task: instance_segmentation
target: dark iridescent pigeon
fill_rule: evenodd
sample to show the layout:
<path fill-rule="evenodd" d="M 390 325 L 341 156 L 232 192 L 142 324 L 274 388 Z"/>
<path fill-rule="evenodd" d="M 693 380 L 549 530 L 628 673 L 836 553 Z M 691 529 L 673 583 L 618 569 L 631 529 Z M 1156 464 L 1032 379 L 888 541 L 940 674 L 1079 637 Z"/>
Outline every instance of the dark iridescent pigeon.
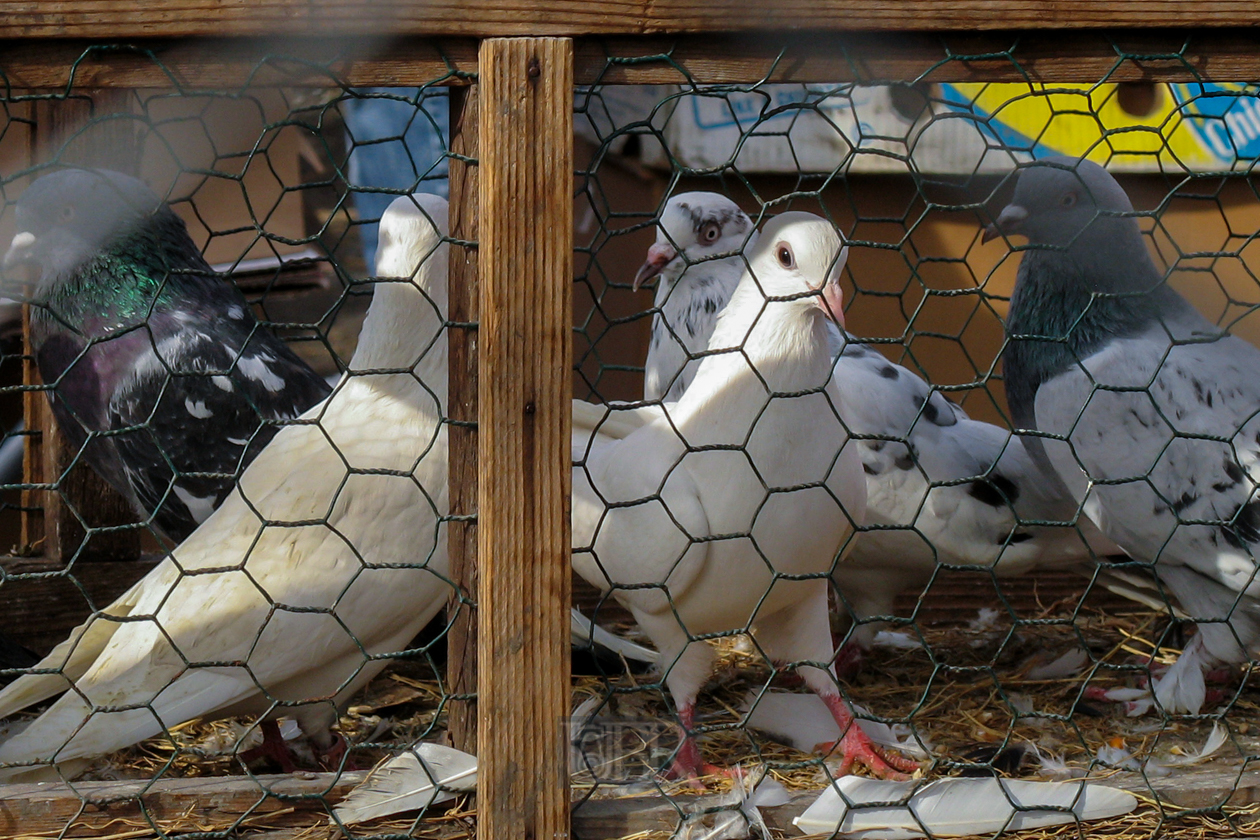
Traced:
<path fill-rule="evenodd" d="M 1255 557 L 1260 546 L 1260 501 L 1255 497 L 1260 468 L 1260 350 L 1210 323 L 1169 286 L 1149 255 L 1126 193 L 1102 167 L 1084 160 L 1050 158 L 1022 170 L 1013 199 L 985 235 L 1024 235 L 1033 247 L 1023 253 L 1007 322 L 1009 341 L 1003 356 L 1007 395 L 1016 425 L 1063 438 L 1029 438 L 1029 450 L 1059 478 L 1092 520 L 1136 561 L 1148 565 L 1163 588 L 1175 595 L 1185 612 L 1199 620 L 1198 631 L 1178 660 L 1156 684 L 1155 697 L 1167 711 L 1197 713 L 1206 701 L 1204 671 L 1248 660 L 1260 645 L 1260 584 Z"/>
<path fill-rule="evenodd" d="M 292 418 L 325 398 L 329 385 L 256 320 L 241 293 L 206 264 L 179 217 L 138 179 L 106 170 L 67 169 L 40 178 L 23 194 L 16 207 L 18 232 L 3 260 L 7 272 L 24 263 L 33 266 L 38 276 L 31 296 L 31 341 L 57 422 L 72 446 L 82 448 L 84 460 L 167 538 L 180 543 L 221 503 L 239 474 L 280 427 L 268 422 Z"/>

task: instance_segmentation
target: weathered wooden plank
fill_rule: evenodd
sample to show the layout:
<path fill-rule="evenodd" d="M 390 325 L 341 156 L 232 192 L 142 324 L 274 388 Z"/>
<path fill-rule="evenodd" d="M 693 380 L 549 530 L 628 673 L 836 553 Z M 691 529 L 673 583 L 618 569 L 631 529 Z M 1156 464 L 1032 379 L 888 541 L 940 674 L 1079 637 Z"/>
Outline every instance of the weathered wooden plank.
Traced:
<path fill-rule="evenodd" d="M 25 837 L 43 834 L 70 838 L 147 836 L 154 829 L 162 833 L 209 832 L 292 825 L 311 825 L 326 821 L 329 809 L 366 776 L 365 772 L 301 773 L 274 776 L 181 778 L 138 781 L 24 784 L 0 786 L 0 837 Z M 141 833 L 123 833 L 127 828 Z"/>
<path fill-rule="evenodd" d="M 343 83 L 358 85 L 422 85 L 442 80 L 444 84 L 464 85 L 476 69 L 477 43 L 469 39 L 425 39 L 302 38 L 232 39 L 210 37 L 205 39 L 143 39 L 116 46 L 81 40 L 47 42 L 11 40 L 0 42 L 0 73 L 8 89 L 64 91 L 68 89 L 110 87 L 133 88 L 232 89 L 244 86 L 305 85 L 334 87 Z"/>
<path fill-rule="evenodd" d="M 332 34 L 421 34 L 484 37 L 751 31 L 761 29 L 791 29 L 804 31 L 905 30 L 961 31 L 1021 28 L 1079 29 L 1109 27 L 1216 26 L 1230 28 L 1256 25 L 1255 6 L 1248 0 L 1207 0 L 1192 3 L 1181 0 L 828 0 L 782 0 L 773 4 L 748 0 L 555 0 L 546 4 L 527 0 L 402 0 L 385 4 L 366 0 L 259 0 L 225 3 L 220 0 L 154 0 L 141 4 L 104 0 L 68 0 L 51 5 L 37 0 L 3 0 L 0 4 L 0 37 L 38 38 Z"/>
<path fill-rule="evenodd" d="M 140 528 L 89 533 L 88 529 L 124 526 L 138 521 L 129 504 L 82 461 L 77 450 L 66 441 L 46 407 L 38 408 L 27 400 L 27 428 L 40 431 L 39 453 L 42 463 L 38 470 L 42 481 L 56 488 L 32 494 L 32 500 L 42 507 L 42 553 L 46 558 L 68 562 L 74 559 L 130 560 L 139 557 L 141 550 Z M 35 162 L 53 161 L 134 171 L 137 165 L 138 145 L 134 123 L 128 119 L 100 119 L 112 115 L 125 115 L 130 109 L 132 93 L 121 89 L 84 91 L 90 98 L 35 103 L 35 143 L 32 152 Z M 40 393 L 37 398 L 46 400 L 48 394 Z M 39 376 L 32 370 L 27 377 Z"/>
<path fill-rule="evenodd" d="M 1260 30 L 1193 30 L 1165 31 L 1063 31 L 924 33 L 786 33 L 587 37 L 575 42 L 575 81 L 579 84 L 751 83 L 761 80 L 824 83 L 895 81 L 1035 81 L 1039 82 L 1251 80 L 1260 75 Z M 274 85 L 299 86 L 466 85 L 476 70 L 476 43 L 470 39 L 409 37 L 378 40 L 309 37 L 282 39 L 141 39 L 124 48 L 94 46 L 85 41 L 0 41 L 0 73 L 12 91 L 60 91 L 109 87 L 223 90 Z"/>
<path fill-rule="evenodd" d="M 700 796 L 682 795 L 671 798 L 664 796 L 646 796 L 604 800 L 592 799 L 581 803 L 573 809 L 572 824 L 574 836 L 584 838 L 619 838 L 651 834 L 705 837 L 706 833 L 700 825 L 679 832 L 680 827 L 690 819 L 697 822 L 714 810 L 735 811 L 739 807 L 731 802 L 728 795 L 708 795 Z M 759 808 L 768 827 L 787 837 L 799 836 L 800 832 L 791 822 L 818 798 L 818 792 L 794 793 L 790 801 L 780 806 Z"/>
<path fill-rule="evenodd" d="M 562 723 L 569 710 L 568 605 L 569 601 L 570 507 L 572 186 L 572 42 L 566 39 L 490 39 L 482 43 L 479 66 L 479 267 L 480 271 L 478 560 L 479 564 L 478 710 L 480 837 L 501 840 L 568 836 L 567 775 Z"/>
<path fill-rule="evenodd" d="M 51 427 L 51 411 L 45 392 L 27 389 L 22 395 L 24 424 L 27 431 L 23 454 L 23 482 L 32 485 L 44 484 L 44 429 Z M 45 537 L 43 501 L 47 493 L 41 489 L 25 489 L 21 492 L 20 549 L 23 553 L 37 554 L 42 552 Z M 39 387 L 41 381 L 30 340 L 29 305 L 24 305 L 22 315 L 23 351 L 22 385 L 28 388 Z"/>
<path fill-rule="evenodd" d="M 926 32 L 806 34 L 764 33 L 755 36 L 737 34 L 644 38 L 587 38 L 578 42 L 575 75 L 579 83 L 677 84 L 690 82 L 716 84 L 789 81 L 820 83 L 915 81 L 928 82 L 1044 82 L 1149 81 L 1153 82 L 1248 81 L 1260 73 L 1260 31 L 1240 29 L 1228 32 L 1201 30 L 1102 32 L 1059 31 L 930 33 Z"/>
<path fill-rule="evenodd" d="M 454 326 L 449 328 L 449 418 L 458 423 L 448 430 L 451 516 L 469 516 L 477 513 L 477 433 L 474 424 L 477 418 L 478 333 L 473 323 L 478 319 L 477 247 L 453 245 L 450 249 L 449 278 L 449 318 Z M 454 611 L 447 637 L 448 656 L 447 673 L 449 691 L 456 695 L 474 694 L 477 686 L 477 614 L 464 599 L 475 601 L 478 592 L 476 523 L 472 520 L 454 520 L 447 529 L 451 579 L 459 589 L 450 606 Z M 450 191 L 450 234 L 455 241 L 475 242 L 477 237 L 477 175 L 478 87 L 454 88 L 450 95 L 451 152 L 449 181 Z M 454 747 L 477 754 L 476 700 L 454 700 L 449 705 L 448 727 Z"/>
<path fill-rule="evenodd" d="M 160 558 L 150 556 L 128 562 L 98 561 L 78 561 L 67 571 L 59 561 L 36 558 L 0 558 L 0 631 L 40 654 L 45 654 L 56 644 L 67 638 L 71 630 L 88 617 L 94 608 L 103 608 L 124 592 L 158 563 Z"/>

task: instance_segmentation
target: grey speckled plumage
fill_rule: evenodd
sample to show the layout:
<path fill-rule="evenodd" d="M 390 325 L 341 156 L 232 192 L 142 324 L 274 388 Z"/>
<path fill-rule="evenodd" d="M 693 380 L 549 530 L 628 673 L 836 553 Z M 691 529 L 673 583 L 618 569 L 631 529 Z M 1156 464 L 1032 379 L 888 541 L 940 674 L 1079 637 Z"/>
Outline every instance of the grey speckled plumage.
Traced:
<path fill-rule="evenodd" d="M 842 399 L 845 421 L 857 438 L 867 481 L 867 531 L 834 576 L 848 607 L 859 619 L 890 614 L 897 593 L 927 584 L 939 562 L 994 566 L 999 574 L 1012 576 L 1046 564 L 1072 565 L 1115 549 L 1086 521 L 1075 527 L 1033 527 L 1024 522 L 1076 522 L 1078 508 L 1066 494 L 1053 492 L 1054 485 L 1031 458 L 1022 440 L 1001 428 L 969 418 L 964 411 L 914 373 L 833 327 L 829 335 L 835 360 L 833 377 Z M 652 345 L 646 366 L 645 399 L 658 399 L 667 384 L 666 402 L 687 388 L 686 359 L 673 337 L 687 338 L 692 355 L 705 351 L 714 325 L 745 265 L 739 250 L 756 236 L 750 220 L 726 197 L 712 193 L 688 193 L 671 198 L 660 220 L 662 230 L 641 275 L 671 253 L 661 243 L 678 243 L 691 265 L 679 257 L 664 264 Z M 868 646 L 877 628 L 864 623 L 852 635 L 859 648 Z M 711 302 L 694 322 L 683 320 L 682 313 L 694 312 L 696 301 Z M 719 219 L 726 220 L 713 242 L 697 245 Z"/>
<path fill-rule="evenodd" d="M 659 274 L 648 357 L 645 367 L 645 399 L 671 401 L 679 399 L 694 377 L 720 312 L 734 292 L 745 266 L 743 252 L 757 240 L 751 220 L 731 201 L 711 193 L 696 192 L 680 194 L 670 199 L 661 215 L 656 244 L 650 250 L 648 259 L 636 278 L 636 287 L 646 279 Z"/>
<path fill-rule="evenodd" d="M 1088 161 L 1056 157 L 1023 170 L 1013 198 L 990 232 L 1027 236 L 1031 247 L 1022 257 L 1008 322 L 1009 343 L 1004 355 L 1005 379 L 1012 410 L 1020 425 L 1062 438 L 1041 437 L 1037 451 L 1103 532 L 1113 539 L 1199 622 L 1198 631 L 1176 664 L 1156 683 L 1155 696 L 1167 711 L 1197 713 L 1205 702 L 1204 670 L 1254 657 L 1260 642 L 1260 590 L 1255 555 L 1260 543 L 1260 505 L 1255 496 L 1260 469 L 1260 350 L 1212 325 L 1171 289 L 1149 256 L 1126 193 L 1104 169 Z"/>
<path fill-rule="evenodd" d="M 68 169 L 41 177 L 23 194 L 16 207 L 18 232 L 3 262 L 7 271 L 28 263 L 38 276 L 32 295 L 31 339 L 59 428 L 87 463 L 130 502 L 139 514 L 173 542 L 182 541 L 222 502 L 241 472 L 279 428 L 276 422 L 293 418 L 328 395 L 329 385 L 257 321 L 239 290 L 208 267 L 180 219 L 140 181 L 113 171 Z"/>

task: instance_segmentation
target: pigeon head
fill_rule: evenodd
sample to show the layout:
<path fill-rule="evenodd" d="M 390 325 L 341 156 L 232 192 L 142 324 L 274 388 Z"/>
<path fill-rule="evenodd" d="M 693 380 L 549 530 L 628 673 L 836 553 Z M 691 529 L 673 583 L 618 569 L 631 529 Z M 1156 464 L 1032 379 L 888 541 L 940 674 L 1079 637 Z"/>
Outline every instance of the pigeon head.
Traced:
<path fill-rule="evenodd" d="M 831 222 L 812 214 L 803 212 L 788 212 L 776 216 L 765 225 L 749 258 L 750 276 L 767 300 L 786 302 L 794 307 L 815 308 L 843 327 L 843 299 L 840 280 L 849 249 Z"/>
<path fill-rule="evenodd" d="M 691 264 L 724 255 L 739 253 L 756 233 L 748 216 L 729 198 L 713 192 L 690 192 L 674 196 L 667 203 L 659 221 L 657 241 L 649 250 L 647 259 L 635 276 L 633 287 L 636 292 L 644 282 L 661 274 L 673 281 Z"/>
<path fill-rule="evenodd" d="M 376 272 L 379 277 L 415 278 L 419 283 L 418 273 L 428 257 L 440 247 L 448 225 L 448 203 L 440 196 L 419 193 L 412 195 L 401 196 L 393 201 L 381 217 Z"/>
<path fill-rule="evenodd" d="M 31 266 L 39 276 L 40 292 L 48 291 L 48 286 L 72 275 L 79 266 L 97 256 L 117 241 L 130 235 L 164 207 L 163 203 L 143 182 L 124 174 L 107 170 L 65 169 L 39 178 L 23 194 L 16 206 L 17 233 L 2 261 L 6 273 L 24 265 Z"/>
<path fill-rule="evenodd" d="M 985 229 L 984 242 L 1000 234 L 1025 236 L 1033 246 L 1042 246 L 1035 259 L 1054 268 L 1050 275 L 1062 281 L 1072 276 L 1083 278 L 1087 290 L 1108 293 L 1146 293 L 1163 286 L 1164 276 L 1154 265 L 1133 212 L 1133 207 L 1125 191 L 1103 167 L 1083 159 L 1052 157 L 1037 162 L 1021 170 L 1012 201 L 1003 209 L 993 225 Z M 1033 254 L 1025 254 L 1025 264 Z"/>
<path fill-rule="evenodd" d="M 984 238 L 986 242 L 1000 235 L 1023 235 L 1033 244 L 1064 248 L 1071 246 L 1081 237 L 1096 232 L 1114 234 L 1116 228 L 1132 227 L 1136 232 L 1136 222 L 1121 215 L 1132 213 L 1133 208 L 1126 193 L 1104 168 L 1088 160 L 1065 157 L 1052 157 L 1037 162 L 1020 171 L 1013 199 L 1001 212 L 994 224 L 986 228 Z"/>

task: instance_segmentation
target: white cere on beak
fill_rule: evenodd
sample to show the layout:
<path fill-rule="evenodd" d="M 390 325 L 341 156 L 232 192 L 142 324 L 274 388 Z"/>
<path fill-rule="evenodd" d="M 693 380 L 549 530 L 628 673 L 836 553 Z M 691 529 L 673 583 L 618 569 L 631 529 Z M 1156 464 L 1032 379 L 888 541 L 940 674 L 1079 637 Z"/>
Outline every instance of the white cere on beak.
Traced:
<path fill-rule="evenodd" d="M 10 268 L 24 260 L 28 251 L 36 243 L 36 236 L 27 230 L 15 235 L 3 260 L 3 267 L 6 269 Z"/>

